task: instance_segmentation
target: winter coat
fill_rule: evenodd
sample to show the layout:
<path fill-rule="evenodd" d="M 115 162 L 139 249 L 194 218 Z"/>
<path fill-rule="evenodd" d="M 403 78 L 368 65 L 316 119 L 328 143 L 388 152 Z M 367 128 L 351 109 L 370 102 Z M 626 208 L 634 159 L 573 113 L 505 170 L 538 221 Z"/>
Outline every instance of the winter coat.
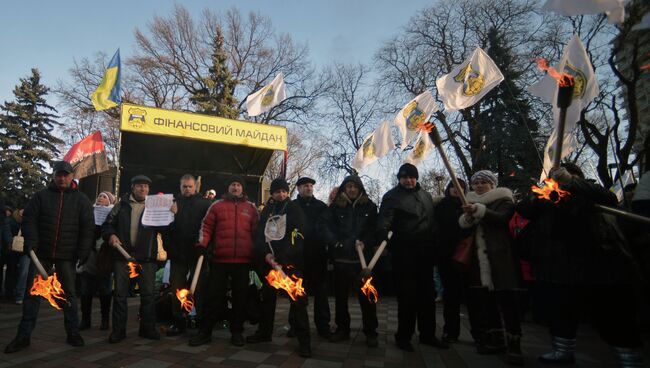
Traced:
<path fill-rule="evenodd" d="M 76 183 L 72 183 L 71 187 L 61 190 L 52 182 L 47 188 L 36 193 L 29 201 L 24 211 L 22 226 L 25 253 L 33 249 L 39 258 L 62 260 L 86 260 L 94 241 L 94 215 L 91 202 L 84 194 L 78 191 Z"/>
<path fill-rule="evenodd" d="M 437 245 L 436 255 L 441 262 L 450 260 L 454 254 L 461 240 L 467 237 L 471 232 L 470 230 L 461 228 L 458 222 L 458 218 L 462 215 L 463 211 L 461 207 L 461 202 L 459 198 L 450 196 L 445 196 L 438 201 L 435 205 L 434 217 L 439 227 L 439 231 L 437 235 L 438 247 Z"/>
<path fill-rule="evenodd" d="M 213 203 L 204 218 L 201 227 L 197 247 L 207 248 L 211 240 L 215 243 L 212 260 L 213 263 L 251 263 L 253 256 L 253 241 L 258 222 L 258 214 L 255 205 L 248 201 L 247 197 L 236 198 L 229 194 L 225 194 L 222 199 Z"/>
<path fill-rule="evenodd" d="M 372 250 L 377 244 L 376 232 L 377 216 L 377 206 L 368 196 L 360 179 L 356 176 L 349 176 L 340 185 L 336 198 L 329 207 L 327 233 L 326 237 L 329 244 L 330 255 L 335 260 L 353 262 L 359 262 L 359 257 L 355 245 L 357 240 L 364 242 L 364 253 L 367 263 L 372 255 Z M 346 184 L 351 181 L 355 182 L 360 190 L 359 196 L 353 201 L 346 195 L 344 189 Z"/>
<path fill-rule="evenodd" d="M 470 273 L 474 272 L 475 276 L 473 282 L 493 290 L 511 290 L 520 287 L 520 269 L 512 248 L 512 240 L 509 233 L 509 222 L 514 212 L 513 194 L 509 188 L 496 188 L 480 195 L 475 192 L 468 193 L 466 197 L 469 203 L 475 203 L 478 210 L 470 217 L 462 214 L 458 220 L 460 228 L 472 229 L 474 233 L 474 255 Z"/>
<path fill-rule="evenodd" d="M 324 226 L 326 226 L 328 206 L 325 203 L 313 197 L 309 198 L 305 198 L 298 196 L 293 202 L 299 205 L 305 216 L 304 231 L 304 253 L 306 265 L 321 264 L 327 259 L 327 247 Z"/>
<path fill-rule="evenodd" d="M 126 194 L 112 209 L 102 226 L 102 237 L 107 243 L 112 235 L 116 235 L 121 242 L 124 249 L 139 262 L 153 262 L 157 260 L 158 248 L 158 243 L 157 238 L 159 234 L 163 240 L 163 244 L 169 244 L 169 226 L 156 227 L 152 226 L 146 226 L 142 224 L 142 214 L 138 222 L 138 231 L 135 244 L 131 244 L 130 230 L 132 209 L 131 204 L 134 200 L 131 194 Z M 113 252 L 113 258 L 123 260 L 123 256 L 116 249 L 112 248 Z"/>
<path fill-rule="evenodd" d="M 255 251 L 257 263 L 264 275 L 270 268 L 264 259 L 267 254 L 273 254 L 277 263 L 284 267 L 291 267 L 301 272 L 304 268 L 304 262 L 303 245 L 304 237 L 303 233 L 305 217 L 299 205 L 293 202 L 288 198 L 281 202 L 277 202 L 271 198 L 265 206 L 260 216 L 260 224 L 255 239 Z M 271 241 L 267 243 L 264 231 L 270 216 L 286 214 L 286 228 L 285 235 L 282 239 Z"/>
<path fill-rule="evenodd" d="M 625 258 L 618 249 L 606 250 L 601 247 L 595 235 L 598 231 L 596 221 L 598 214 L 592 204 L 616 206 L 617 200 L 613 193 L 598 185 L 573 176 L 567 183 L 562 183 L 559 187 L 570 192 L 570 197 L 557 204 L 538 198 L 533 195 L 517 204 L 517 212 L 531 221 L 526 228 L 530 230 L 531 256 L 531 264 L 534 276 L 539 281 L 567 285 L 599 285 L 624 284 L 629 282 L 631 268 Z"/>
<path fill-rule="evenodd" d="M 394 233 L 388 246 L 392 254 L 412 253 L 410 248 L 415 246 L 424 247 L 425 254 L 433 254 L 436 242 L 434 235 L 438 228 L 434 215 L 434 205 L 432 196 L 422 188 L 418 182 L 415 188 L 408 189 L 398 185 L 390 190 L 383 196 L 379 213 L 378 228 L 382 238 L 390 229 Z"/>
<path fill-rule="evenodd" d="M 195 259 L 195 252 L 194 248 L 198 241 L 200 231 L 202 222 L 211 204 L 209 200 L 204 198 L 200 195 L 195 195 L 188 197 L 180 195 L 176 197 L 177 212 L 174 217 L 174 221 L 170 226 L 170 243 L 167 249 L 169 259 L 185 262 L 186 261 L 191 261 Z"/>

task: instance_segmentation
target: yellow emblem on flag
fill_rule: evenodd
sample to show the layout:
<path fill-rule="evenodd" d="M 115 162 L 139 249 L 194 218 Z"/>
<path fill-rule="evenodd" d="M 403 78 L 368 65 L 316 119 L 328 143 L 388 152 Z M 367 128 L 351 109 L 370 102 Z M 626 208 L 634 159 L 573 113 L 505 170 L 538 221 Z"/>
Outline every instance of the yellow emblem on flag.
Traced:
<path fill-rule="evenodd" d="M 418 159 L 420 159 L 423 155 L 425 151 L 426 145 L 424 141 L 424 139 L 420 138 L 417 142 L 413 150 L 413 158 Z"/>
<path fill-rule="evenodd" d="M 417 101 L 413 100 L 404 108 L 403 115 L 406 122 L 406 126 L 409 130 L 413 131 L 417 130 L 418 125 L 425 122 L 426 117 L 423 111 L 419 107 Z"/>
<path fill-rule="evenodd" d="M 472 69 L 471 64 L 472 63 L 468 63 L 454 78 L 455 81 L 459 83 L 463 83 L 463 87 L 462 91 L 463 95 L 468 96 L 473 96 L 479 93 L 483 89 L 484 83 L 484 77 L 479 71 Z"/>
<path fill-rule="evenodd" d="M 263 96 L 261 101 L 261 105 L 263 106 L 267 106 L 271 104 L 273 100 L 274 96 L 274 94 L 273 85 L 269 85 L 263 93 Z"/>
<path fill-rule="evenodd" d="M 364 142 L 362 146 L 363 152 L 363 157 L 366 158 L 370 158 L 374 157 L 375 153 L 374 137 L 374 133 Z"/>

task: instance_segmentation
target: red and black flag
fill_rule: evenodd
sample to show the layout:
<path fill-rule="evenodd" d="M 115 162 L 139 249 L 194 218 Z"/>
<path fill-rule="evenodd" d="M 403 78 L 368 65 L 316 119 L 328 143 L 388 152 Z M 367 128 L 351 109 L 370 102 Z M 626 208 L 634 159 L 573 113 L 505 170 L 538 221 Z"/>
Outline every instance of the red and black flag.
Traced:
<path fill-rule="evenodd" d="M 108 162 L 104 145 L 101 134 L 98 130 L 73 145 L 64 157 L 64 161 L 68 162 L 73 166 L 75 178 L 79 179 L 88 176 L 109 170 Z"/>

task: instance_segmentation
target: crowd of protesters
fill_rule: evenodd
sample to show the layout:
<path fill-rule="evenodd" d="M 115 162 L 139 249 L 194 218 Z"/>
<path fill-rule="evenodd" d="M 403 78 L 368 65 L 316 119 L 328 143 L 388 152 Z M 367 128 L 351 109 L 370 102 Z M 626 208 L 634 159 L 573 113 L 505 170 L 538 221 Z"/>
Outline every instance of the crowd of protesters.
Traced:
<path fill-rule="evenodd" d="M 334 343 L 351 339 L 350 293 L 356 294 L 362 317 L 362 328 L 368 348 L 378 347 L 377 306 L 359 290 L 362 283 L 372 274 L 382 292 L 383 285 L 393 284 L 398 304 L 397 330 L 393 332 L 396 346 L 407 352 L 413 351 L 413 335 L 417 333 L 419 343 L 445 350 L 460 339 L 461 304 L 466 303 L 471 334 L 478 354 L 504 354 L 508 364 L 522 365 L 522 290 L 527 289 L 534 308 L 549 327 L 551 350 L 538 358 L 545 364 L 571 364 L 575 362 L 576 334 L 582 313 L 587 309 L 602 339 L 611 346 L 621 367 L 644 366 L 637 320 L 637 292 L 648 275 L 648 249 L 650 235 L 647 225 L 626 221 L 596 210 L 594 205 L 618 206 L 615 194 L 588 180 L 577 166 L 567 163 L 548 174 L 569 196 L 559 200 L 548 200 L 532 194 L 516 201 L 511 189 L 499 186 L 497 175 L 487 170 L 476 171 L 467 183 L 448 184 L 442 197 L 434 197 L 420 186 L 418 169 L 409 163 L 400 166 L 395 187 L 385 193 L 378 206 L 370 199 L 359 176 L 350 175 L 330 193 L 327 204 L 314 197 L 315 180 L 304 176 L 296 182 L 297 199 L 290 199 L 290 184 L 280 177 L 271 183 L 269 200 L 259 207 L 248 199 L 244 179 L 235 175 L 225 181 L 225 194 L 218 200 L 214 189 L 201 196 L 196 178 L 188 174 L 180 177 L 180 190 L 170 211 L 176 215 L 170 226 L 143 226 L 142 216 L 152 180 L 143 174 L 132 177 L 130 191 L 118 199 L 110 192 L 100 192 L 94 206 L 113 206 L 102 225 L 95 225 L 92 203 L 78 190 L 71 165 L 57 161 L 50 186 L 34 195 L 24 210 L 5 208 L 2 224 L 1 260 L 7 271 L 1 282 L 5 296 L 24 306 L 16 338 L 7 345 L 4 353 L 12 353 L 28 347 L 42 298 L 29 294 L 37 269 L 28 255 L 32 250 L 47 271 L 55 268 L 68 302 L 61 303 L 68 343 L 73 346 L 85 345 L 79 331 L 91 328 L 92 299 L 99 295 L 102 331 L 112 328 L 107 341 L 117 344 L 126 338 L 127 298 L 132 291 L 127 262 L 131 260 L 139 264 L 137 282 L 140 296 L 139 337 L 158 341 L 161 330 L 157 328 L 155 274 L 167 262 L 171 293 L 189 286 L 201 259 L 199 281 L 192 297 L 199 332 L 187 341 L 192 346 L 211 343 L 214 326 L 226 319 L 231 333 L 230 343 L 236 346 L 268 342 L 273 340 L 277 296 L 282 294 L 264 278 L 272 269 L 294 280 L 303 279 L 307 295 L 314 296 L 314 325 L 319 336 Z M 287 336 L 297 338 L 299 356 L 311 357 L 311 338 L 307 296 L 290 298 Z M 650 216 L 650 173 L 644 174 L 635 188 L 627 187 L 624 209 L 645 216 Z M 186 333 L 188 316 L 174 295 L 170 305 L 171 324 L 164 331 L 168 337 Z M 443 285 L 443 330 L 436 332 L 436 289 L 434 285 L 434 266 Z M 363 265 L 373 257 L 385 240 L 388 245 L 379 262 L 390 263 L 392 274 L 373 271 Z M 246 320 L 258 325 L 255 332 L 244 337 Z M 335 307 L 332 321 L 328 300 L 332 289 Z M 77 310 L 77 294 L 81 301 L 81 322 Z M 129 253 L 128 260 L 116 249 L 120 247 Z"/>

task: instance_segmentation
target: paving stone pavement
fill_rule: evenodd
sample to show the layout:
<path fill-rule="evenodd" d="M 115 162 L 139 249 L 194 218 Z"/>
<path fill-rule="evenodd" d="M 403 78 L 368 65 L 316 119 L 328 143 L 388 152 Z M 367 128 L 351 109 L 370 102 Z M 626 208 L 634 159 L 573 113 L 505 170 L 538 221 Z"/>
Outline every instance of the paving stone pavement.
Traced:
<path fill-rule="evenodd" d="M 230 367 L 253 368 L 292 367 L 319 368 L 349 368 L 366 367 L 389 368 L 432 367 L 448 368 L 473 367 L 507 367 L 500 356 L 484 356 L 476 354 L 468 329 L 468 319 L 463 315 L 460 342 L 445 350 L 414 344 L 416 351 L 412 353 L 403 352 L 394 346 L 393 337 L 397 323 L 397 304 L 394 298 L 387 297 L 380 300 L 378 306 L 379 328 L 379 348 L 366 348 L 364 336 L 360 329 L 361 319 L 360 311 L 355 299 L 351 297 L 352 334 L 351 339 L 343 343 L 331 343 L 317 336 L 312 324 L 312 358 L 304 359 L 296 354 L 297 341 L 286 337 L 287 325 L 288 301 L 280 297 L 278 301 L 273 342 L 235 347 L 229 344 L 229 333 L 225 330 L 215 330 L 211 344 L 192 348 L 187 345 L 188 336 L 194 334 L 197 330 L 189 330 L 188 335 L 174 337 L 164 337 L 159 341 L 147 340 L 137 337 L 138 326 L 137 317 L 139 298 L 129 298 L 129 320 L 126 340 L 117 344 L 108 344 L 108 331 L 100 331 L 95 322 L 92 329 L 81 332 L 87 345 L 77 349 L 66 344 L 62 314 L 43 304 L 37 325 L 31 339 L 31 346 L 22 351 L 9 355 L 0 352 L 0 367 L 72 367 L 83 368 L 106 367 L 158 368 L 169 367 Z M 589 326 L 581 326 L 578 338 L 577 367 L 616 367 L 609 349 Z M 548 331 L 542 326 L 526 323 L 524 327 L 523 349 L 528 367 L 537 367 L 536 357 L 548 349 Z M 0 304 L 0 345 L 2 349 L 14 337 L 22 308 L 12 304 Z M 99 321 L 98 303 L 94 303 L 93 321 Z M 646 360 L 649 355 L 650 338 L 645 334 L 646 350 Z M 438 303 L 437 319 L 439 327 L 442 322 L 441 307 Z M 245 325 L 245 334 L 252 334 L 255 330 L 255 326 Z"/>

